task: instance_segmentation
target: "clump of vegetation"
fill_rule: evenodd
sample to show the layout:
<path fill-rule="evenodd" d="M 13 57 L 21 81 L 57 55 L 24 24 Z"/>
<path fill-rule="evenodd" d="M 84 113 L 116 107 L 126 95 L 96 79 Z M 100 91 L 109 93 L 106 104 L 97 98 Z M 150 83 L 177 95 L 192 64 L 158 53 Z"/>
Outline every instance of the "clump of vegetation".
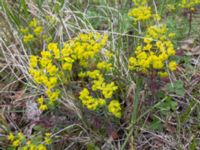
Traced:
<path fill-rule="evenodd" d="M 1 109 L 0 122 L 0 148 L 5 149 L 36 150 L 59 149 L 81 149 L 96 150 L 101 149 L 105 150 L 114 149 L 118 150 L 135 149 L 139 150 L 148 149 L 189 149 L 194 150 L 200 148 L 198 135 L 199 129 L 199 92 L 200 88 L 199 73 L 199 52 L 200 48 L 198 31 L 200 4 L 200 0 L 181 0 L 177 1 L 167 0 L 160 1 L 150 0 L 136 0 L 112 1 L 104 0 L 78 1 L 65 0 L 52 2 L 45 0 L 28 1 L 22 0 L 17 3 L 12 0 L 0 1 L 0 19 L 3 23 L 2 32 L 0 31 L 0 80 L 1 98 L 0 105 Z"/>
<path fill-rule="evenodd" d="M 98 33 L 94 34 L 94 33 L 85 34 L 81 34 L 65 43 L 61 49 L 57 43 L 49 43 L 47 46 L 48 51 L 41 51 L 41 57 L 35 56 L 30 56 L 30 67 L 29 71 L 32 76 L 37 84 L 43 84 L 46 88 L 46 94 L 48 100 L 44 100 L 43 96 L 37 99 L 39 106 L 40 110 L 44 111 L 48 109 L 48 107 L 54 106 L 56 101 L 62 93 L 63 86 L 67 87 L 72 82 L 81 81 L 78 77 L 82 78 L 87 78 L 87 81 L 82 81 L 85 86 L 86 86 L 80 93 L 79 97 L 83 105 L 84 105 L 90 110 L 94 110 L 105 105 L 109 99 L 112 99 L 113 93 L 118 88 L 114 82 L 106 83 L 106 77 L 108 73 L 112 70 L 111 58 L 112 54 L 107 50 L 104 49 L 104 53 L 102 50 L 106 45 L 107 39 L 107 35 L 102 36 Z M 111 100 L 111 104 L 109 104 L 108 110 L 116 116 L 120 118 L 121 114 L 121 108 L 119 102 L 115 100 Z M 90 88 L 96 97 L 90 96 L 90 91 L 86 87 L 91 86 Z M 62 84 L 63 85 L 61 89 L 58 86 Z"/>

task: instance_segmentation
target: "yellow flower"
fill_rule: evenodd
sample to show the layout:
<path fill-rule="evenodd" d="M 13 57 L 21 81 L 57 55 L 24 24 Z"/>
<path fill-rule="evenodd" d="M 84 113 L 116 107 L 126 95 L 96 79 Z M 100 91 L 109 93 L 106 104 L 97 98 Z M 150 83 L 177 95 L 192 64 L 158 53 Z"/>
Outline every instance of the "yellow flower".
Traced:
<path fill-rule="evenodd" d="M 65 57 L 63 58 L 66 62 L 71 63 L 75 62 L 73 61 L 75 60 L 69 57 Z"/>
<path fill-rule="evenodd" d="M 106 100 L 104 99 L 100 99 L 102 98 L 98 99 L 98 104 L 99 106 L 103 106 L 106 105 Z"/>
<path fill-rule="evenodd" d="M 46 68 L 47 65 L 52 62 L 52 60 L 42 57 L 40 60 L 40 64 L 42 68 Z"/>
<path fill-rule="evenodd" d="M 166 72 L 158 72 L 158 75 L 162 78 L 168 77 L 168 73 Z"/>
<path fill-rule="evenodd" d="M 196 8 L 192 7 L 191 6 L 190 11 L 195 11 L 195 9 Z"/>
<path fill-rule="evenodd" d="M 108 39 L 108 35 L 106 34 L 104 34 L 102 39 L 100 43 L 101 43 L 102 46 L 105 46 Z"/>
<path fill-rule="evenodd" d="M 156 69 L 162 69 L 164 66 L 163 62 L 160 60 L 155 60 L 153 63 L 153 68 Z"/>
<path fill-rule="evenodd" d="M 174 61 L 170 61 L 168 65 L 168 67 L 171 71 L 175 71 L 177 67 L 177 63 Z"/>
<path fill-rule="evenodd" d="M 42 83 L 46 84 L 44 85 L 50 89 L 54 88 L 57 84 L 58 82 L 58 78 L 56 77 L 50 77 L 49 80 L 48 80 L 45 82 Z"/>
<path fill-rule="evenodd" d="M 49 89 L 46 91 L 46 93 L 49 98 L 51 102 L 55 102 L 58 98 L 60 94 L 60 92 L 61 91 L 57 90 L 54 92 Z"/>
<path fill-rule="evenodd" d="M 135 49 L 135 54 L 137 54 L 141 53 L 142 49 L 142 46 L 137 46 L 136 51 Z"/>
<path fill-rule="evenodd" d="M 46 68 L 47 72 L 52 76 L 56 75 L 56 74 L 58 70 L 58 68 L 54 65 L 51 63 L 49 63 Z"/>
<path fill-rule="evenodd" d="M 81 33 L 80 33 L 78 37 L 78 39 L 79 37 L 81 41 L 85 42 L 91 39 L 85 34 Z"/>
<path fill-rule="evenodd" d="M 41 75 L 40 71 L 39 71 L 35 69 L 30 68 L 29 71 L 29 72 L 33 77 L 35 82 L 39 84 L 41 83 Z"/>
<path fill-rule="evenodd" d="M 174 38 L 175 37 L 175 33 L 170 33 L 167 35 L 171 38 Z"/>
<path fill-rule="evenodd" d="M 33 55 L 31 55 L 30 58 L 30 66 L 31 68 L 35 68 L 37 66 L 38 62 L 38 57 Z"/>
<path fill-rule="evenodd" d="M 89 110 L 93 110 L 93 111 L 97 109 L 98 105 L 98 101 L 95 99 L 91 97 L 87 100 L 87 103 L 85 104 L 86 106 Z"/>
<path fill-rule="evenodd" d="M 109 103 L 108 107 L 108 111 L 114 115 L 115 117 L 120 118 L 121 118 L 121 107 L 119 101 L 115 100 L 113 100 Z"/>
<path fill-rule="evenodd" d="M 39 26 L 34 29 L 34 33 L 38 36 L 42 31 L 43 27 L 42 29 L 42 26 Z"/>
<path fill-rule="evenodd" d="M 150 67 L 151 60 L 152 59 L 148 58 L 146 60 L 140 61 L 138 64 L 141 66 L 139 67 L 143 67 L 141 68 L 145 70 Z"/>
<path fill-rule="evenodd" d="M 118 88 L 119 87 L 115 86 L 114 82 L 109 83 L 111 84 L 107 84 L 102 87 L 102 93 L 106 99 L 111 98 L 113 94 L 113 92 L 117 90 Z"/>
<path fill-rule="evenodd" d="M 33 40 L 34 38 L 35 37 L 31 34 L 27 34 L 29 35 L 25 35 L 23 38 L 23 40 L 26 44 L 27 43 Z"/>
<path fill-rule="evenodd" d="M 137 62 L 136 58 L 132 57 L 130 57 L 129 60 L 129 69 L 134 69 L 137 64 Z"/>
<path fill-rule="evenodd" d="M 37 26 L 37 22 L 36 18 L 33 18 L 32 21 L 29 22 L 29 27 L 31 27 L 35 28 Z"/>
<path fill-rule="evenodd" d="M 7 138 L 9 139 L 7 140 L 13 141 L 15 137 L 12 133 L 10 133 Z"/>
<path fill-rule="evenodd" d="M 99 70 L 96 70 L 92 71 L 87 71 L 87 75 L 91 78 L 93 79 L 97 79 L 102 78 L 102 75 L 101 75 Z"/>
<path fill-rule="evenodd" d="M 92 89 L 93 91 L 102 90 L 103 89 L 103 85 L 105 85 L 104 80 L 102 77 L 101 79 L 95 80 L 93 82 Z"/>
<path fill-rule="evenodd" d="M 38 104 L 42 105 L 44 101 L 44 99 L 45 98 L 41 97 L 37 99 Z"/>
<path fill-rule="evenodd" d="M 167 39 L 167 38 L 164 34 L 162 37 L 161 35 L 159 39 L 162 41 L 168 40 Z"/>
<path fill-rule="evenodd" d="M 150 44 L 148 44 L 144 47 L 144 51 L 145 50 L 149 51 L 152 47 L 152 45 Z"/>
<path fill-rule="evenodd" d="M 77 75 L 81 78 L 83 78 L 87 76 L 87 74 L 83 72 L 81 72 Z"/>
<path fill-rule="evenodd" d="M 55 58 L 55 59 L 59 59 L 61 54 L 60 55 L 60 50 L 57 48 L 53 49 L 52 50 L 54 54 Z"/>
<path fill-rule="evenodd" d="M 25 143 L 29 146 L 31 145 L 31 141 L 29 140 Z"/>
<path fill-rule="evenodd" d="M 137 54 L 137 58 L 140 59 L 146 60 L 145 59 L 147 58 L 147 54 L 144 52 L 140 52 L 142 53 Z"/>
<path fill-rule="evenodd" d="M 51 51 L 57 49 L 58 47 L 58 43 L 49 43 L 47 47 L 49 51 L 50 50 Z"/>
<path fill-rule="evenodd" d="M 52 57 L 52 53 L 51 55 L 50 51 L 44 51 L 44 49 L 41 53 L 42 58 L 47 58 L 45 59 L 50 58 Z"/>
<path fill-rule="evenodd" d="M 112 64 L 104 62 L 103 60 L 101 63 L 100 61 L 97 65 L 97 68 L 100 69 L 111 70 L 112 68 Z"/>
<path fill-rule="evenodd" d="M 162 53 L 157 57 L 162 61 L 167 60 L 168 59 L 168 55 L 164 52 Z"/>
<path fill-rule="evenodd" d="M 84 105 L 90 110 L 96 110 L 99 105 L 98 100 L 90 96 L 89 97 L 89 93 L 88 89 L 84 88 L 80 93 L 80 96 L 79 97 L 83 104 Z"/>
<path fill-rule="evenodd" d="M 65 70 L 71 71 L 72 69 L 72 64 L 67 62 L 64 62 L 62 65 L 62 69 Z"/>
<path fill-rule="evenodd" d="M 47 76 L 45 74 L 41 74 L 40 79 L 41 82 L 45 85 L 49 84 L 49 80 Z"/>
<path fill-rule="evenodd" d="M 39 108 L 41 111 L 44 111 L 48 109 L 47 105 L 43 104 L 41 104 Z"/>
<path fill-rule="evenodd" d="M 37 150 L 36 145 L 31 144 L 29 148 L 29 150 Z"/>
<path fill-rule="evenodd" d="M 13 148 L 14 147 L 18 147 L 20 144 L 20 140 L 16 139 L 18 140 L 14 140 L 12 143 Z"/>
<path fill-rule="evenodd" d="M 87 88 L 84 88 L 80 93 L 80 94 L 79 98 L 82 99 L 84 99 L 88 97 L 89 96 L 89 92 Z"/>
<path fill-rule="evenodd" d="M 54 51 L 52 50 L 58 49 L 58 43 L 49 43 L 47 47 L 49 51 Z"/>
<path fill-rule="evenodd" d="M 151 7 L 144 6 L 140 6 L 136 8 L 134 8 L 130 11 L 128 15 L 134 17 L 136 21 L 144 21 L 150 19 L 151 15 L 152 15 L 151 11 Z"/>
<path fill-rule="evenodd" d="M 194 9 L 194 7 L 200 4 L 200 1 L 198 0 L 189 0 L 191 1 L 187 0 L 182 0 L 180 6 L 183 8 L 188 8 L 192 10 Z"/>
<path fill-rule="evenodd" d="M 41 144 L 39 146 L 38 144 L 37 150 L 47 150 L 46 146 L 45 146 Z"/>
<path fill-rule="evenodd" d="M 167 50 L 168 55 L 171 55 L 169 56 L 175 55 L 176 52 L 175 51 L 172 47 L 169 47 Z"/>
<path fill-rule="evenodd" d="M 46 133 L 45 136 L 45 144 L 47 144 L 47 145 L 51 144 L 52 141 L 50 135 L 51 137 L 51 133 Z"/>
<path fill-rule="evenodd" d="M 144 43 L 149 44 L 153 41 L 153 39 L 149 37 L 145 37 L 144 39 Z"/>
<path fill-rule="evenodd" d="M 28 32 L 28 28 L 20 28 L 20 32 L 24 33 L 22 34 L 27 34 Z"/>

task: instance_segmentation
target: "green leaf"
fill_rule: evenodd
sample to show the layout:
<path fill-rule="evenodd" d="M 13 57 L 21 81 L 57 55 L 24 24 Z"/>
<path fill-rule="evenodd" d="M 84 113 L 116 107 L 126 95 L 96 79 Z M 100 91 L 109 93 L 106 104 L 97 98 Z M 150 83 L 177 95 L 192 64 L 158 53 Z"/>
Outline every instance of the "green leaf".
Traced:
<path fill-rule="evenodd" d="M 195 139 L 196 138 L 193 138 L 189 146 L 189 150 L 196 150 L 197 146 Z"/>
<path fill-rule="evenodd" d="M 20 0 L 20 9 L 21 7 L 26 17 L 28 17 L 29 16 L 27 4 L 26 4 L 25 0 Z"/>
<path fill-rule="evenodd" d="M 189 119 L 193 109 L 196 105 L 198 103 L 194 100 L 193 99 L 190 103 L 190 104 L 183 114 L 181 115 L 180 119 L 181 123 L 184 123 Z"/>
<path fill-rule="evenodd" d="M 157 106 L 155 107 L 159 109 L 162 114 L 166 114 L 172 110 L 173 111 L 175 111 L 177 107 L 177 105 L 178 105 L 176 101 L 175 101 L 170 97 L 168 97 L 164 102 Z"/>
<path fill-rule="evenodd" d="M 181 80 L 177 80 L 176 82 L 167 84 L 166 87 L 167 91 L 170 93 L 174 93 L 179 96 L 183 96 L 182 97 L 185 95 L 185 91 L 183 83 Z"/>
<path fill-rule="evenodd" d="M 162 131 L 163 129 L 162 124 L 160 120 L 158 118 L 154 117 L 153 120 L 148 127 L 148 128 L 153 130 Z"/>
<path fill-rule="evenodd" d="M 37 135 L 39 136 L 35 136 L 34 138 L 31 138 L 31 143 L 35 144 L 36 146 L 37 144 L 38 146 L 39 142 L 40 144 L 43 139 L 42 135 Z"/>

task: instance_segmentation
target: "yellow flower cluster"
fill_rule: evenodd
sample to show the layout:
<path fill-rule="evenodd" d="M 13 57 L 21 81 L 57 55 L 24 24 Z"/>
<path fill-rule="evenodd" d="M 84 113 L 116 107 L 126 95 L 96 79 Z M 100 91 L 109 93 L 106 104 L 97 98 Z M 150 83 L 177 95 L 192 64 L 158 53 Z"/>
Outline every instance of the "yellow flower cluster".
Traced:
<path fill-rule="evenodd" d="M 36 83 L 44 85 L 47 89 L 46 94 L 49 100 L 45 100 L 43 96 L 38 98 L 37 102 L 41 111 L 48 110 L 48 104 L 54 105 L 59 96 L 61 92 L 59 85 L 64 83 L 69 84 L 70 81 L 73 80 L 73 72 L 75 67 L 75 72 L 79 74 L 79 77 L 88 77 L 93 80 L 91 82 L 93 83 L 92 88 L 96 93 L 101 92 L 104 97 L 100 98 L 94 98 L 89 95 L 89 91 L 85 89 L 80 93 L 80 98 L 82 102 L 88 109 L 92 110 L 96 110 L 100 106 L 106 105 L 105 99 L 109 99 L 113 96 L 113 92 L 117 90 L 117 86 L 112 82 L 107 84 L 103 75 L 104 73 L 112 70 L 112 64 L 102 60 L 102 53 L 105 52 L 105 55 L 109 60 L 113 55 L 105 49 L 108 37 L 107 35 L 101 35 L 98 33 L 90 33 L 86 34 L 80 33 L 78 36 L 64 43 L 63 46 L 59 46 L 58 43 L 49 43 L 47 46 L 47 50 L 43 50 L 39 56 L 30 56 L 30 67 L 29 71 L 33 78 Z M 104 51 L 102 50 L 104 47 Z M 96 64 L 96 66 L 93 65 Z"/>
<path fill-rule="evenodd" d="M 180 6 L 183 8 L 190 8 L 192 11 L 194 8 L 194 7 L 200 4 L 200 0 L 182 0 Z"/>
<path fill-rule="evenodd" d="M 24 28 L 21 28 L 20 30 L 23 35 L 23 41 L 26 43 L 32 41 L 40 34 L 41 34 L 42 30 L 43 30 L 42 26 L 38 25 L 38 20 L 37 22 L 36 18 L 33 18 L 29 23 L 29 29 L 28 27 Z"/>
<path fill-rule="evenodd" d="M 47 105 L 45 104 L 44 103 L 44 99 L 45 98 L 41 97 L 37 99 L 37 101 L 39 105 L 39 109 L 43 111 L 48 109 Z"/>
<path fill-rule="evenodd" d="M 105 99 L 98 98 L 94 98 L 91 96 L 90 95 L 90 94 L 87 88 L 84 88 L 80 93 L 79 99 L 80 98 L 81 100 L 83 105 L 84 105 L 90 110 L 96 110 L 98 106 L 99 107 L 104 106 L 106 103 Z"/>
<path fill-rule="evenodd" d="M 101 70 L 96 70 L 92 71 L 88 71 L 84 73 L 80 72 L 79 76 L 84 77 L 88 77 L 92 79 L 93 80 L 92 85 L 92 91 L 91 91 L 95 96 L 96 94 L 98 98 L 95 98 L 91 96 L 89 90 L 85 88 L 80 92 L 80 96 L 79 97 L 83 104 L 84 105 L 90 110 L 95 110 L 102 106 L 106 105 L 107 100 L 112 99 L 113 96 L 113 94 L 118 88 L 115 84 L 114 82 L 108 83 L 106 83 L 104 78 L 100 71 Z M 119 118 L 120 118 L 121 114 L 121 108 L 120 103 L 117 101 L 119 104 L 114 107 L 108 107 L 108 110 L 111 113 L 115 116 Z M 104 69 L 108 67 L 107 66 L 111 67 L 111 65 L 107 64 L 104 61 Z M 97 69 L 98 67 L 98 66 L 99 62 L 97 65 Z M 110 101 L 112 102 L 114 100 Z"/>
<path fill-rule="evenodd" d="M 41 26 L 36 18 L 34 18 L 28 23 L 28 27 L 21 27 L 20 31 L 23 35 L 23 39 L 24 43 L 27 43 L 33 41 L 37 39 L 41 36 L 45 41 L 49 41 L 50 39 L 51 38 L 44 34 L 40 34 L 43 33 L 43 27 Z"/>
<path fill-rule="evenodd" d="M 135 21 L 143 21 L 147 20 L 152 16 L 151 7 L 145 6 L 138 6 L 137 8 L 133 8 L 129 13 L 128 15 L 134 17 Z"/>
<path fill-rule="evenodd" d="M 42 97 L 38 98 L 37 102 L 38 102 L 40 110 L 43 111 L 48 109 L 48 106 L 46 105 L 54 105 L 56 101 L 59 96 L 60 91 L 55 89 L 55 88 L 59 83 L 58 78 L 59 80 L 59 72 L 58 67 L 54 64 L 53 59 L 57 56 L 52 52 L 59 49 L 58 48 L 56 44 L 53 44 L 54 46 L 55 46 L 53 50 L 46 51 L 42 51 L 41 53 L 41 57 L 35 56 L 34 55 L 30 56 L 30 66 L 29 71 L 32 76 L 37 84 L 42 84 L 47 88 L 46 93 L 50 101 L 44 101 L 44 98 Z M 52 43 L 51 43 L 47 46 L 52 45 Z"/>
<path fill-rule="evenodd" d="M 44 141 L 46 145 L 48 145 L 52 143 L 51 135 L 53 134 L 49 133 L 45 133 Z"/>
<path fill-rule="evenodd" d="M 114 91 L 116 91 L 118 87 L 113 83 L 115 82 L 113 82 L 106 84 L 104 80 L 105 80 L 103 76 L 100 72 L 100 70 L 95 70 L 93 71 L 88 71 L 85 73 L 81 73 L 81 77 L 82 76 L 86 77 L 87 76 L 91 78 L 92 80 L 93 78 L 93 82 L 92 89 L 93 91 L 97 91 L 97 90 L 101 91 L 104 97 L 104 98 L 108 99 L 112 97 Z"/>
<path fill-rule="evenodd" d="M 90 110 L 96 110 L 101 107 L 105 106 L 110 99 L 112 99 L 113 95 L 113 94 L 118 88 L 115 84 L 114 82 L 107 83 L 106 80 L 106 71 L 107 73 L 112 70 L 112 64 L 107 61 L 103 61 L 99 58 L 93 61 L 95 61 L 96 66 L 92 66 L 92 68 L 87 67 L 87 71 L 83 72 L 82 70 L 79 74 L 79 77 L 84 78 L 89 78 L 89 79 L 91 82 L 91 90 L 89 90 L 86 88 L 85 88 L 80 92 L 80 96 L 79 97 L 83 105 L 87 107 Z M 121 111 L 110 111 L 108 106 L 108 110 L 108 111 L 118 118 L 121 116 Z M 112 54 L 107 51 L 104 55 L 111 59 L 112 55 Z M 121 110 L 121 106 L 119 104 L 117 110 Z M 103 44 L 105 46 L 107 40 L 107 36 L 106 39 Z M 101 49 L 97 50 L 100 51 Z M 117 114 L 116 112 L 117 112 L 119 113 Z"/>
<path fill-rule="evenodd" d="M 116 117 L 120 118 L 121 116 L 121 109 L 119 101 L 115 100 L 112 100 L 108 106 L 108 109 L 110 113 L 115 114 Z"/>
<path fill-rule="evenodd" d="M 170 61 L 169 63 L 169 58 L 175 54 L 174 46 L 170 39 L 174 37 L 174 33 L 168 33 L 167 27 L 163 25 L 158 26 L 156 24 L 155 26 L 151 26 L 147 28 L 147 32 L 146 35 L 143 40 L 143 45 L 138 46 L 135 51 L 134 57 L 130 57 L 129 60 L 129 69 L 145 73 L 152 70 L 152 69 L 156 70 L 161 77 L 165 77 L 168 76 L 167 72 L 167 68 L 172 71 L 176 70 L 177 65 L 175 61 Z"/>
<path fill-rule="evenodd" d="M 14 147 L 18 147 L 22 142 L 23 144 L 24 139 L 25 141 L 25 136 L 20 132 L 15 136 L 11 133 L 7 136 L 9 137 L 7 137 L 10 142 L 12 142 L 12 146 Z"/>
<path fill-rule="evenodd" d="M 17 148 L 19 148 L 23 150 L 47 150 L 47 145 L 51 144 L 52 140 L 51 142 L 51 133 L 46 133 L 44 137 L 44 144 L 38 144 L 42 142 L 43 141 L 37 141 L 37 144 L 34 139 L 38 137 L 34 137 L 29 140 L 25 137 L 26 136 L 21 133 L 23 132 L 20 132 L 15 135 L 12 133 L 10 133 L 7 137 L 8 140 L 12 143 L 12 147 Z"/>
<path fill-rule="evenodd" d="M 145 21 L 151 19 L 151 18 L 155 20 L 158 20 L 159 21 L 161 17 L 160 16 L 159 14 L 153 14 L 151 7 L 150 8 L 147 4 L 147 1 L 145 0 L 133 0 L 135 8 L 134 8 L 127 14 L 130 16 L 134 18 L 135 22 L 141 21 Z"/>

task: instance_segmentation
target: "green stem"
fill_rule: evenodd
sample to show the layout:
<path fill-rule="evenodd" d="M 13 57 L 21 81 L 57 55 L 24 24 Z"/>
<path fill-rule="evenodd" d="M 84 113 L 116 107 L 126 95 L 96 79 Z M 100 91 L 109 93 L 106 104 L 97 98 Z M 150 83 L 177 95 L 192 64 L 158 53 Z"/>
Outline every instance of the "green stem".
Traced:
<path fill-rule="evenodd" d="M 128 144 L 129 139 L 131 136 L 134 130 L 132 129 L 134 129 L 134 125 L 136 124 L 138 116 L 139 103 L 140 97 L 140 92 L 143 86 L 143 79 L 139 77 L 136 80 L 136 87 L 134 95 L 133 106 L 133 111 L 130 124 L 129 129 L 128 135 L 127 136 L 121 148 L 121 150 L 124 150 L 125 149 L 127 142 Z"/>

